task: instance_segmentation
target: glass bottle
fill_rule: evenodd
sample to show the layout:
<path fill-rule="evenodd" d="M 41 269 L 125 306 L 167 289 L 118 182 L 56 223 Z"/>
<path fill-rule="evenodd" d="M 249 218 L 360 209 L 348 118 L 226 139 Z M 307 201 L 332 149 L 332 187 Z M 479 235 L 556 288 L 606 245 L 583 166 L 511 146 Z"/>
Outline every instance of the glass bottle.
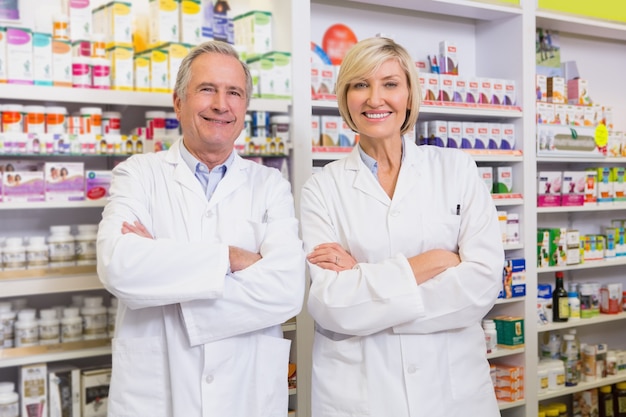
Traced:
<path fill-rule="evenodd" d="M 564 289 L 563 280 L 563 272 L 559 270 L 556 274 L 556 284 L 555 289 L 553 292 L 553 322 L 566 322 L 569 317 L 569 307 L 568 292 Z"/>

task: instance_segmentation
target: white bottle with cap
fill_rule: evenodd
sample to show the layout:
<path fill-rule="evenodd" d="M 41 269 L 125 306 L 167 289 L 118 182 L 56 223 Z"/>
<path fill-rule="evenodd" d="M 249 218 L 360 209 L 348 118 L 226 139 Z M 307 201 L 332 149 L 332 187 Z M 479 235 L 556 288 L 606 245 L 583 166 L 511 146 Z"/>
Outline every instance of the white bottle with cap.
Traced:
<path fill-rule="evenodd" d="M 101 339 L 107 338 L 107 328 L 108 324 L 107 319 L 107 309 L 102 305 L 103 297 L 85 297 L 84 302 L 84 307 L 80 309 L 83 320 L 83 336 L 84 340 Z"/>
<path fill-rule="evenodd" d="M 27 269 L 36 269 L 47 268 L 49 263 L 49 249 L 44 236 L 33 236 L 29 238 L 26 248 L 26 263 Z"/>
<path fill-rule="evenodd" d="M 77 226 L 78 233 L 75 237 L 76 261 L 77 265 L 96 265 L 96 242 L 98 226 L 97 224 L 82 224 Z"/>
<path fill-rule="evenodd" d="M 58 319 L 56 310 L 52 309 L 40 309 L 39 332 L 39 342 L 41 345 L 56 344 L 60 343 L 60 323 Z"/>
<path fill-rule="evenodd" d="M 26 269 L 26 250 L 23 244 L 23 239 L 20 237 L 8 237 L 5 242 L 5 246 L 3 249 L 3 265 L 5 271 L 16 270 L 22 270 Z"/>
<path fill-rule="evenodd" d="M 0 382 L 0 417 L 19 417 L 19 395 L 15 391 L 15 386 L 13 382 Z"/>
<path fill-rule="evenodd" d="M 63 310 L 63 316 L 61 320 L 61 342 L 72 342 L 79 341 L 83 339 L 83 328 L 82 319 L 79 314 L 79 307 L 70 307 Z"/>
<path fill-rule="evenodd" d="M 76 252 L 75 247 L 75 238 L 70 234 L 71 228 L 69 225 L 57 225 L 53 226 L 50 226 L 50 234 L 48 237 L 50 264 L 51 267 L 58 267 L 75 266 L 75 256 Z"/>
<path fill-rule="evenodd" d="M 118 303 L 118 298 L 111 298 L 110 302 L 110 306 L 107 310 L 108 327 L 107 330 L 109 338 L 113 338 L 115 329 L 115 324 L 117 315 Z"/>
<path fill-rule="evenodd" d="M 22 309 L 17 316 L 17 320 L 14 325 L 15 327 L 15 347 L 37 346 L 38 342 L 38 324 L 36 318 L 36 309 Z"/>
<path fill-rule="evenodd" d="M 0 302 L 0 325 L 3 329 L 3 348 L 12 348 L 14 345 L 14 325 L 16 318 L 16 311 L 12 310 L 12 306 L 10 302 Z"/>

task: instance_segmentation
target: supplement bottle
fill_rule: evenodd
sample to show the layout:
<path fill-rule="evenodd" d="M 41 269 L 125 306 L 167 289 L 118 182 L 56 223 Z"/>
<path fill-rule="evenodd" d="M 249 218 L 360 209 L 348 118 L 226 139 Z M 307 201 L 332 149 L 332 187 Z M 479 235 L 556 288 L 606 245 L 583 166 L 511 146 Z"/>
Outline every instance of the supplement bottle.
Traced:
<path fill-rule="evenodd" d="M 3 330 L 3 348 L 12 348 L 14 345 L 14 325 L 16 317 L 16 312 L 12 310 L 12 305 L 8 302 L 0 302 L 0 326 Z"/>
<path fill-rule="evenodd" d="M 23 244 L 23 239 L 20 237 L 8 237 L 5 242 L 5 246 L 3 249 L 3 267 L 5 271 L 18 270 L 22 270 L 26 269 L 26 250 Z"/>
<path fill-rule="evenodd" d="M 614 417 L 614 401 L 612 389 L 612 385 L 608 385 L 599 387 L 598 409 L 599 407 L 599 417 Z"/>
<path fill-rule="evenodd" d="M 86 340 L 101 339 L 107 338 L 107 329 L 108 325 L 107 318 L 107 309 L 102 304 L 102 297 L 85 297 L 84 302 L 84 307 L 80 309 L 83 320 L 83 337 Z"/>
<path fill-rule="evenodd" d="M 487 353 L 491 353 L 497 349 L 497 332 L 494 320 L 486 319 L 482 320 L 482 326 L 485 334 L 485 338 Z"/>
<path fill-rule="evenodd" d="M 79 110 L 80 115 L 81 127 L 81 133 L 86 134 L 102 135 L 102 109 L 97 107 L 84 107 Z"/>
<path fill-rule="evenodd" d="M 46 133 L 67 133 L 67 124 L 66 120 L 67 110 L 65 107 L 53 106 L 45 107 L 46 118 L 45 116 L 46 124 Z"/>
<path fill-rule="evenodd" d="M 559 414 L 557 415 L 560 417 L 568 417 L 569 415 L 567 409 L 567 405 L 564 403 L 552 403 L 550 407 L 552 409 L 553 409 L 557 410 Z"/>
<path fill-rule="evenodd" d="M 76 261 L 77 265 L 96 265 L 96 251 L 97 225 L 84 224 L 77 226 L 78 233 L 75 237 Z"/>
<path fill-rule="evenodd" d="M 58 267 L 75 266 L 75 255 L 76 253 L 74 236 L 70 234 L 71 227 L 68 225 L 57 225 L 55 226 L 50 226 L 50 235 L 48 238 L 50 265 L 52 267 Z"/>
<path fill-rule="evenodd" d="M 23 120 L 24 106 L 17 104 L 6 104 L 2 106 L 2 132 L 11 132 L 24 133 L 24 124 Z"/>
<path fill-rule="evenodd" d="M 32 309 L 22 309 L 17 316 L 17 320 L 14 325 L 15 327 L 15 347 L 37 346 L 38 342 L 38 326 L 36 318 L 36 310 Z"/>
<path fill-rule="evenodd" d="M 45 107 L 36 105 L 30 105 L 28 106 L 24 106 L 24 133 L 45 133 Z"/>
<path fill-rule="evenodd" d="M 564 288 L 563 281 L 563 272 L 559 270 L 556 274 L 556 282 L 555 289 L 553 292 L 553 322 L 563 322 L 567 321 L 569 317 L 568 294 Z"/>
<path fill-rule="evenodd" d="M 563 361 L 565 368 L 565 386 L 575 386 L 578 384 L 579 380 L 578 370 L 580 365 L 579 358 L 579 354 L 574 335 L 570 334 L 565 334 L 563 337 L 563 341 L 561 347 L 561 360 Z"/>
<path fill-rule="evenodd" d="M 574 320 L 579 319 L 580 319 L 580 300 L 577 292 L 573 292 L 569 291 L 568 294 L 569 318 Z"/>
<path fill-rule="evenodd" d="M 49 263 L 49 249 L 44 236 L 33 236 L 29 238 L 29 242 L 26 248 L 26 265 L 27 269 L 38 269 L 47 268 Z"/>
<path fill-rule="evenodd" d="M 15 391 L 15 387 L 14 383 L 10 382 L 0 382 L 0 417 L 19 417 L 19 395 Z"/>
<path fill-rule="evenodd" d="M 72 342 L 79 341 L 83 339 L 82 335 L 83 331 L 82 326 L 82 319 L 79 314 L 79 308 L 75 307 L 72 307 L 63 309 L 63 317 L 61 320 L 61 340 L 63 343 L 68 342 Z"/>
<path fill-rule="evenodd" d="M 626 417 L 626 382 L 620 382 L 616 384 L 615 394 L 614 397 L 615 417 Z"/>
<path fill-rule="evenodd" d="M 58 319 L 56 310 L 52 309 L 40 309 L 39 332 L 39 342 L 41 345 L 56 344 L 60 343 L 60 323 Z"/>
<path fill-rule="evenodd" d="M 102 118 L 102 130 L 104 135 L 111 134 L 121 134 L 121 113 L 119 112 L 108 111 L 103 113 Z"/>
<path fill-rule="evenodd" d="M 115 329 L 115 324 L 117 315 L 118 303 L 118 298 L 111 298 L 110 302 L 110 306 L 107 310 L 107 318 L 108 322 L 107 331 L 109 338 L 113 338 Z"/>

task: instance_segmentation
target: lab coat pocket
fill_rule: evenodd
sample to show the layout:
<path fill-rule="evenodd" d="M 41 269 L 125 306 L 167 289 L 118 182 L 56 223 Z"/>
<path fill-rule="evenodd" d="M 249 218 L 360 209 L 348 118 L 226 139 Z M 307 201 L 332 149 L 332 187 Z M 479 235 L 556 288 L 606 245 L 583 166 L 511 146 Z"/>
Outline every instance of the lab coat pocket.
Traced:
<path fill-rule="evenodd" d="M 288 373 L 289 353 L 291 344 L 290 340 L 278 337 L 262 335 L 258 337 L 257 362 L 259 366 L 259 370 L 256 374 L 257 384 L 259 391 L 257 410 L 263 410 L 259 415 L 271 417 L 276 417 L 283 416 L 288 406 L 288 389 L 286 381 Z"/>
<path fill-rule="evenodd" d="M 478 324 L 467 328 L 455 330 L 458 334 L 453 337 L 448 337 L 447 341 L 449 356 L 449 361 L 452 393 L 453 399 L 460 400 L 471 398 L 477 399 L 483 396 L 487 396 L 491 398 L 494 394 L 492 380 L 491 382 L 489 364 L 485 357 L 485 344 L 484 333 L 482 329 Z M 460 340 L 464 340 L 462 344 L 457 343 Z"/>
<path fill-rule="evenodd" d="M 267 223 L 261 223 L 250 220 L 243 220 L 236 223 L 234 239 L 233 245 L 255 253 L 259 253 L 261 245 L 265 238 L 267 227 Z"/>
<path fill-rule="evenodd" d="M 165 350 L 162 339 L 158 337 L 145 337 L 147 338 L 113 339 L 112 345 L 113 372 L 111 381 L 108 408 L 109 416 L 137 416 L 164 417 L 168 415 L 169 405 L 165 402 L 170 390 L 167 384 L 168 378 L 166 369 Z"/>
<path fill-rule="evenodd" d="M 444 215 L 439 214 L 437 215 L 423 217 L 422 223 L 423 223 L 425 250 L 438 249 L 443 249 L 455 252 L 458 252 L 458 241 L 460 229 L 460 222 L 461 216 L 452 214 Z"/>
<path fill-rule="evenodd" d="M 367 375 L 363 358 L 363 338 L 357 336 L 338 341 L 333 340 L 322 335 L 316 334 L 313 349 L 313 381 L 312 402 L 314 410 L 313 415 L 352 416 L 369 416 L 367 380 Z"/>

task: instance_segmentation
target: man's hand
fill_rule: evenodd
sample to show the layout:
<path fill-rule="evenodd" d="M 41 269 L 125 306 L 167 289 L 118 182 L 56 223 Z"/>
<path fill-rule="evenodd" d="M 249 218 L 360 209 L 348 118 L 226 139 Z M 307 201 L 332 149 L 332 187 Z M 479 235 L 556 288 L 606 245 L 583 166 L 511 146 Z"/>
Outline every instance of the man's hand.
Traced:
<path fill-rule="evenodd" d="M 263 258 L 260 254 L 252 252 L 233 246 L 229 246 L 229 254 L 230 268 L 232 272 L 234 272 L 245 269 L 261 259 Z"/>
<path fill-rule="evenodd" d="M 142 237 L 153 239 L 153 237 L 143 225 L 138 221 L 134 221 L 133 224 L 127 222 L 123 222 L 122 228 L 121 230 L 122 234 L 134 233 Z"/>

